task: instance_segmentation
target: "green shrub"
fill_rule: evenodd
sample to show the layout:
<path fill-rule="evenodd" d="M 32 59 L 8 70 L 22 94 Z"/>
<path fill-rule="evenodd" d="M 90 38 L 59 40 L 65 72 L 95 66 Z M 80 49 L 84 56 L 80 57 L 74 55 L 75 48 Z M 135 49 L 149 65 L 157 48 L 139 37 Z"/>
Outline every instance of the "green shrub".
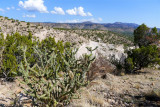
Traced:
<path fill-rule="evenodd" d="M 33 37 L 30 31 L 28 36 L 23 36 L 18 33 L 13 34 L 11 35 L 7 35 L 6 39 L 4 39 L 4 35 L 2 33 L 0 36 L 0 76 L 4 77 L 7 79 L 18 75 L 23 77 L 23 83 L 24 83 L 28 86 L 29 90 L 26 90 L 27 94 L 33 97 L 33 100 L 34 104 L 37 104 L 41 106 L 51 106 L 59 104 L 63 105 L 68 104 L 73 97 L 74 97 L 74 93 L 81 87 L 86 85 L 88 82 L 86 78 L 86 75 L 89 69 L 90 65 L 95 58 L 91 55 L 93 54 L 85 55 L 81 59 L 77 60 L 75 56 L 77 49 L 72 48 L 72 46 L 69 42 L 63 43 L 61 40 L 56 43 L 54 38 L 50 37 L 47 38 L 41 41 L 41 42 Z M 92 53 L 93 50 L 90 48 L 86 48 Z M 24 48 L 20 48 L 24 46 L 27 46 Z"/>
<path fill-rule="evenodd" d="M 2 62 L 3 58 L 2 54 L 4 50 L 4 35 L 2 33 L 0 36 L 0 69 L 2 68 L 2 64 L 4 64 Z M 0 78 L 1 76 L 1 75 L 4 73 L 0 70 Z"/>
<path fill-rule="evenodd" d="M 30 26 L 30 23 L 28 21 L 27 25 Z"/>
<path fill-rule="evenodd" d="M 132 70 L 134 70 L 134 66 L 132 58 L 127 58 L 125 61 L 125 72 L 126 70 L 129 74 L 129 71 L 131 74 Z"/>
<path fill-rule="evenodd" d="M 144 46 L 148 46 L 148 45 L 156 43 L 158 40 L 159 42 L 159 36 L 157 28 L 155 27 L 151 29 L 144 24 L 140 25 L 137 29 L 134 30 L 134 41 L 135 45 L 138 45 L 139 47 Z"/>
<path fill-rule="evenodd" d="M 69 45 L 66 47 L 60 42 L 54 44 L 55 46 L 48 50 L 47 48 L 43 48 L 42 50 L 38 48 L 34 48 L 34 52 L 35 56 L 37 56 L 38 59 L 36 63 L 32 68 L 31 65 L 27 60 L 26 56 L 27 48 L 22 48 L 23 52 L 24 63 L 22 61 L 19 67 L 19 70 L 22 74 L 23 79 L 23 83 L 27 85 L 29 89 L 24 91 L 28 94 L 28 95 L 33 97 L 33 104 L 37 104 L 39 106 L 43 106 L 50 107 L 54 106 L 55 107 L 58 105 L 67 105 L 74 96 L 74 93 L 81 87 L 87 85 L 86 75 L 92 62 L 92 61 L 96 58 L 92 56 L 92 54 L 88 55 L 84 55 L 84 57 L 78 60 L 76 60 L 75 55 L 77 51 L 77 50 L 71 48 Z M 50 43 L 44 45 L 48 46 L 46 47 L 50 46 Z"/>
<path fill-rule="evenodd" d="M 27 54 L 27 59 L 30 63 L 34 63 L 35 61 L 35 60 L 32 54 L 33 51 L 32 46 L 34 46 L 35 43 L 36 45 L 36 43 L 32 41 L 32 35 L 30 34 L 27 36 L 22 36 L 18 33 L 14 33 L 16 34 L 8 35 L 7 36 L 5 40 L 3 35 L 1 35 L 0 44 L 0 46 L 3 47 L 3 52 L 1 53 L 2 57 L 1 67 L 0 70 L 1 74 L 3 74 L 3 77 L 7 78 L 9 77 L 13 77 L 20 74 L 18 72 L 17 70 L 18 64 L 21 62 L 22 58 L 21 56 L 22 52 L 18 50 L 18 47 L 21 46 L 26 45 L 28 46 L 26 56 Z"/>
<path fill-rule="evenodd" d="M 145 43 L 146 43 L 144 39 L 147 35 L 148 37 L 149 31 L 150 29 L 144 24 L 140 25 L 137 29 L 134 30 L 134 41 L 135 45 L 139 45 L 140 47 L 145 45 Z"/>
<path fill-rule="evenodd" d="M 10 19 L 7 17 L 5 17 L 5 19 Z"/>
<path fill-rule="evenodd" d="M 145 47 L 143 46 L 140 48 L 134 49 L 128 52 L 127 55 L 128 53 L 128 58 L 126 58 L 125 63 L 125 68 L 126 72 L 131 73 L 141 69 L 145 67 L 146 67 L 150 66 L 148 65 L 159 64 L 160 61 L 159 56 L 159 52 L 157 46 L 153 45 L 150 45 Z"/>

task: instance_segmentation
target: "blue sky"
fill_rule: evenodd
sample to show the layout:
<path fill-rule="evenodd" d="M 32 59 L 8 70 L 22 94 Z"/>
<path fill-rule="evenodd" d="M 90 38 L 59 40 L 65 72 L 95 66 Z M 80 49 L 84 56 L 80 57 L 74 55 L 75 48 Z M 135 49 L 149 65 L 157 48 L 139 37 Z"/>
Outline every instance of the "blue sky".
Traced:
<path fill-rule="evenodd" d="M 149 27 L 153 27 L 155 26 L 160 28 L 160 0 L 0 0 L 0 14 L 1 16 L 5 16 L 23 21 L 36 22 L 73 22 L 71 23 L 78 22 L 89 21 L 101 23 L 111 23 L 118 22 L 135 23 L 140 24 L 144 23 L 148 25 Z"/>

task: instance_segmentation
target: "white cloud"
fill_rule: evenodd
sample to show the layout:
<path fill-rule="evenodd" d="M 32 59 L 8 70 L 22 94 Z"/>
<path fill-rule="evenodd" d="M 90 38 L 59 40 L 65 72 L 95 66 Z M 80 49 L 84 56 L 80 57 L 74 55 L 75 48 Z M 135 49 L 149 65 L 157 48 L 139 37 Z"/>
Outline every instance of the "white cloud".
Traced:
<path fill-rule="evenodd" d="M 86 13 L 89 15 L 87 16 L 93 16 L 90 12 Z"/>
<path fill-rule="evenodd" d="M 44 4 L 44 0 L 25 0 L 27 1 L 22 2 L 24 1 L 19 1 L 19 6 L 29 11 L 37 11 L 43 13 L 48 13 L 47 8 Z"/>
<path fill-rule="evenodd" d="M 66 10 L 66 12 L 70 15 L 77 15 L 77 8 L 72 9 Z"/>
<path fill-rule="evenodd" d="M 4 12 L 4 9 L 0 8 L 0 11 L 3 12 Z"/>
<path fill-rule="evenodd" d="M 18 8 L 15 10 L 19 11 L 21 9 Z"/>
<path fill-rule="evenodd" d="M 31 15 L 23 15 L 23 17 L 34 18 L 37 16 L 34 14 Z"/>
<path fill-rule="evenodd" d="M 8 7 L 5 9 L 9 10 L 13 9 L 14 11 L 15 7 L 13 5 L 12 7 Z"/>
<path fill-rule="evenodd" d="M 50 12 L 53 14 L 56 14 L 65 15 L 65 14 L 64 10 L 60 7 L 54 7 L 54 10 Z"/>
<path fill-rule="evenodd" d="M 59 21 L 59 23 L 80 23 L 88 21 L 96 23 L 100 22 L 99 21 L 99 19 L 91 18 L 89 19 L 76 19 L 63 21 Z"/>
<path fill-rule="evenodd" d="M 84 8 L 82 7 L 75 8 L 77 7 L 73 8 L 75 9 L 69 9 L 65 11 L 70 15 L 74 15 L 87 16 L 94 16 L 89 12 L 85 13 L 84 10 Z"/>
<path fill-rule="evenodd" d="M 102 18 L 98 18 L 99 22 L 100 21 L 104 20 Z"/>
<path fill-rule="evenodd" d="M 8 10 L 10 10 L 10 7 L 5 8 Z"/>
<path fill-rule="evenodd" d="M 77 23 L 82 22 L 82 21 L 78 19 L 74 19 L 72 20 L 60 21 L 60 23 Z"/>
<path fill-rule="evenodd" d="M 84 12 L 84 8 L 83 7 L 79 7 L 77 10 L 77 13 L 82 16 L 86 16 L 88 15 Z"/>
<path fill-rule="evenodd" d="M 11 9 L 15 9 L 14 5 L 13 7 L 12 5 Z"/>

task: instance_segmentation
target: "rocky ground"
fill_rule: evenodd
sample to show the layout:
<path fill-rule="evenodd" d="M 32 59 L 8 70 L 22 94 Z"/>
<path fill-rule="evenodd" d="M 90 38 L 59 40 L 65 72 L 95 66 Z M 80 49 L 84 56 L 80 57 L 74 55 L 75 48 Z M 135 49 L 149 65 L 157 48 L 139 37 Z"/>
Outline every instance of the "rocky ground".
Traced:
<path fill-rule="evenodd" d="M 107 73 L 105 78 L 103 79 L 99 77 L 92 81 L 88 87 L 86 88 L 81 89 L 81 99 L 75 100 L 74 99 L 70 106 L 75 107 L 136 107 L 140 106 L 149 107 L 159 107 L 160 105 L 160 98 L 156 96 L 159 95 L 160 95 L 160 72 L 159 70 L 145 69 L 140 73 L 138 74 L 127 75 L 121 76 L 117 76 Z"/>
<path fill-rule="evenodd" d="M 81 89 L 79 91 L 77 95 L 81 99 L 74 99 L 68 107 L 136 107 L 140 106 L 149 107 L 159 107 L 160 105 L 160 98 L 156 96 L 159 94 L 160 96 L 160 90 L 159 92 L 160 86 L 160 71 L 158 70 L 148 69 L 144 69 L 139 73 L 130 75 L 116 76 L 112 74 L 108 73 L 107 72 L 103 78 L 99 76 L 93 80 L 92 80 L 88 86 Z M 11 83 L 9 82 L 5 82 L 1 84 L 0 85 L 0 106 L 6 106 L 13 105 L 15 101 L 18 101 L 22 103 L 25 103 L 26 106 L 30 106 L 29 102 L 27 101 L 25 102 L 26 97 L 20 92 L 23 92 L 19 85 L 19 81 L 15 79 L 15 81 Z M 19 100 L 16 99 L 16 95 L 20 96 Z"/>

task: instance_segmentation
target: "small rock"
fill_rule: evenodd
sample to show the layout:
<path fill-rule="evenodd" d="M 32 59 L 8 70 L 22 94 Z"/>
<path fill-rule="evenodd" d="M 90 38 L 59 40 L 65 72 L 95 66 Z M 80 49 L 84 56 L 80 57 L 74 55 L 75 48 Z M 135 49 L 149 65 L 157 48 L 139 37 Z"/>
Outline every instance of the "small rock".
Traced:
<path fill-rule="evenodd" d="M 116 102 L 112 99 L 108 99 L 108 102 L 112 104 L 114 104 Z"/>
<path fill-rule="evenodd" d="M 126 105 L 124 106 L 129 106 L 129 104 L 127 103 L 123 103 Z"/>

